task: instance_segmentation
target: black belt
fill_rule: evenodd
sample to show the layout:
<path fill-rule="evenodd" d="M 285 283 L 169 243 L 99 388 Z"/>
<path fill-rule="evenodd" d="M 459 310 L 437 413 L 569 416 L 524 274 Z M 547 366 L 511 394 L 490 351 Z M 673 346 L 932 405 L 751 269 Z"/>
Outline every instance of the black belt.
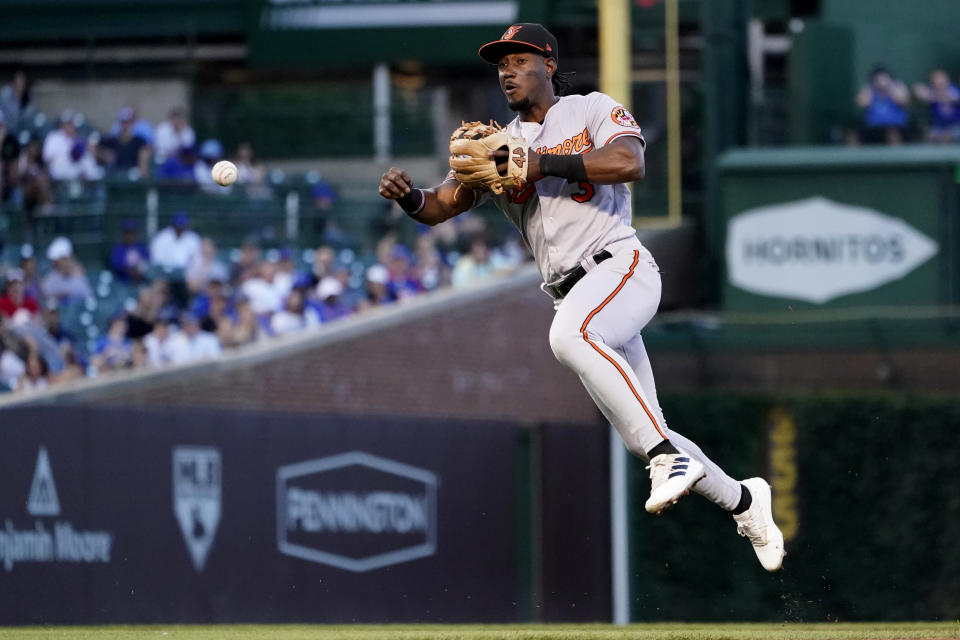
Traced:
<path fill-rule="evenodd" d="M 578 281 L 586 275 L 587 271 L 582 265 L 578 266 L 551 283 L 545 283 L 544 288 L 551 296 L 558 300 L 564 298 Z M 612 257 L 612 254 L 606 250 L 602 250 L 593 256 L 594 263 L 598 264 Z"/>

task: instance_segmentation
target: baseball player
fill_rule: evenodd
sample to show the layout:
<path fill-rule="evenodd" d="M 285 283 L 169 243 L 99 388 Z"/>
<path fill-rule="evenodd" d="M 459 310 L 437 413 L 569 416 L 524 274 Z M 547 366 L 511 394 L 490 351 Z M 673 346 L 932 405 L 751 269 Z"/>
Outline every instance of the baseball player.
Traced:
<path fill-rule="evenodd" d="M 541 24 L 521 23 L 510 26 L 500 39 L 481 46 L 479 57 L 498 68 L 500 86 L 516 117 L 501 134 L 505 151 L 494 145 L 487 157 L 465 158 L 459 153 L 450 158 L 454 169 L 440 185 L 427 189 L 415 188 L 406 172 L 393 167 L 382 176 L 378 193 L 397 202 L 412 219 L 433 226 L 491 199 L 518 228 L 545 281 L 540 287 L 553 298 L 556 312 L 548 337 L 556 358 L 575 372 L 607 419 L 613 424 L 632 453 L 649 461 L 651 492 L 645 506 L 650 513 L 661 513 L 692 489 L 733 514 L 739 533 L 749 539 L 764 569 L 778 571 L 784 558 L 783 537 L 772 517 L 770 485 L 760 477 L 737 482 L 709 459 L 695 443 L 667 427 L 658 401 L 651 366 L 640 333 L 657 311 L 661 293 L 660 272 L 650 252 L 640 243 L 631 224 L 631 195 L 625 183 L 643 178 L 645 141 L 632 114 L 606 94 L 563 95 L 570 82 L 558 70 L 558 42 Z M 519 171 L 521 180 L 494 185 L 483 181 Z M 471 166 L 486 174 L 475 180 Z"/>

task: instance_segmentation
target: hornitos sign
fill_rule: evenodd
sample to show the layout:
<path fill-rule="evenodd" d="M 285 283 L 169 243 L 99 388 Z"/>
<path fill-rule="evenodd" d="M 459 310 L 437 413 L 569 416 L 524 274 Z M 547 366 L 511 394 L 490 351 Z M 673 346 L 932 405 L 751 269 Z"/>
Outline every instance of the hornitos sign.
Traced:
<path fill-rule="evenodd" d="M 730 282 L 741 289 L 755 294 L 796 299 L 817 303 L 824 303 L 840 296 L 870 290 L 903 277 L 938 253 L 937 243 L 902 220 L 865 207 L 846 205 L 821 197 L 813 197 L 804 200 L 762 207 L 746 211 L 731 219 L 728 226 L 726 250 L 727 270 Z"/>
<path fill-rule="evenodd" d="M 8 573 L 19 563 L 67 564 L 104 564 L 110 562 L 113 537 L 112 532 L 77 529 L 69 520 L 61 518 L 61 507 L 49 455 L 45 446 L 40 446 L 26 505 L 27 513 L 34 518 L 32 524 L 19 529 L 9 517 L 5 519 L 4 526 L 0 531 L 0 560 Z"/>
<path fill-rule="evenodd" d="M 353 572 L 362 572 L 434 555 L 437 543 L 437 476 L 429 471 L 359 451 L 354 451 L 281 467 L 276 474 L 278 550 L 283 554 Z"/>

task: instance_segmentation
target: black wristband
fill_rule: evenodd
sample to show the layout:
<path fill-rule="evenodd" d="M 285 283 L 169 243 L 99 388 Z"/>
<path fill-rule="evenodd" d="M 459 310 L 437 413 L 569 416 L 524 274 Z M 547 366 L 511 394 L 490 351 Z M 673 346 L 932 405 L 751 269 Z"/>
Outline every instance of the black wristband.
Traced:
<path fill-rule="evenodd" d="M 569 155 L 545 154 L 539 156 L 540 173 L 547 176 L 555 176 L 565 178 L 576 181 L 587 181 L 588 179 L 584 165 L 583 156 L 579 154 Z"/>
<path fill-rule="evenodd" d="M 416 215 L 422 210 L 425 204 L 425 195 L 421 189 L 414 188 L 408 193 L 396 200 L 397 204 L 409 215 Z"/>

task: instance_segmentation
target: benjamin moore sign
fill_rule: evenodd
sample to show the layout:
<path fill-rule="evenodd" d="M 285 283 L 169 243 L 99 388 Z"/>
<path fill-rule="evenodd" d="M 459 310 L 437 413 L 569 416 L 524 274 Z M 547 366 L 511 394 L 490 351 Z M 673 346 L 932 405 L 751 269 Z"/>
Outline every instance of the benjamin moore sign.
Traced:
<path fill-rule="evenodd" d="M 733 285 L 754 294 L 795 299 L 821 304 L 844 295 L 871 290 L 902 278 L 937 254 L 939 249 L 936 242 L 902 220 L 869 208 L 844 204 L 821 197 L 813 197 L 804 200 L 756 208 L 744 212 L 731 219 L 728 226 L 726 249 L 727 275 Z"/>
<path fill-rule="evenodd" d="M 26 511 L 34 519 L 22 526 L 25 519 L 21 514 L 3 514 L 3 526 L 0 530 L 0 562 L 6 572 L 12 572 L 19 564 L 32 563 L 47 565 L 82 564 L 110 564 L 115 537 L 110 530 L 85 530 L 77 527 L 63 516 L 50 457 L 46 446 L 40 445 L 26 503 Z M 12 485 L 15 478 L 8 478 L 7 482 Z"/>

